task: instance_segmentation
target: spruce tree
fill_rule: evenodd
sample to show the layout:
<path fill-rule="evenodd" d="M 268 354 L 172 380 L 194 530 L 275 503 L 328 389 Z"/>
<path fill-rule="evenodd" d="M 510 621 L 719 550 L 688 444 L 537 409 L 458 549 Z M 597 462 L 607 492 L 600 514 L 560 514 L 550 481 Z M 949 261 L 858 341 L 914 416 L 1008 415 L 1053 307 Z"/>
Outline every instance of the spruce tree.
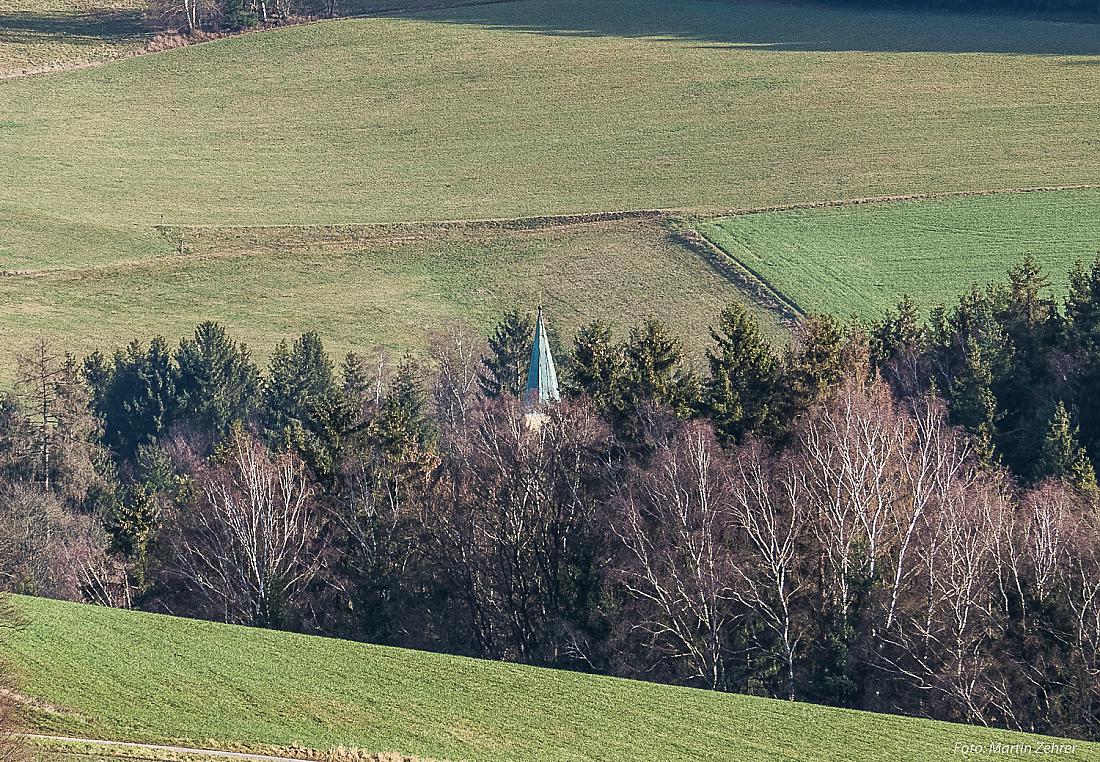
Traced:
<path fill-rule="evenodd" d="M 249 419 L 256 409 L 260 392 L 260 374 L 251 357 L 251 352 L 245 344 L 234 342 L 220 324 L 208 320 L 197 326 L 192 338 L 182 339 L 175 355 L 177 370 L 176 384 L 180 397 L 180 417 L 192 424 L 209 432 L 217 439 L 224 438 L 235 424 Z"/>
<path fill-rule="evenodd" d="M 911 298 L 906 294 L 894 310 L 886 313 L 881 320 L 871 326 L 871 342 L 875 360 L 882 362 L 892 359 L 908 351 L 920 351 L 924 341 L 924 332 L 918 308 Z"/>
<path fill-rule="evenodd" d="M 777 394 L 780 371 L 779 365 L 756 323 L 741 304 L 734 303 L 722 311 L 716 325 L 709 330 L 714 345 L 706 353 L 710 371 L 704 387 L 704 409 L 713 422 L 720 441 L 724 444 L 734 443 L 750 433 L 777 435 Z"/>
<path fill-rule="evenodd" d="M 431 437 L 432 427 L 428 411 L 427 395 L 416 368 L 410 361 L 406 360 L 398 369 L 370 426 L 371 438 L 384 460 L 395 465 L 406 459 L 413 458 L 427 447 Z"/>
<path fill-rule="evenodd" d="M 1070 283 L 1069 294 L 1065 303 L 1065 312 L 1070 343 L 1075 348 L 1095 348 L 1100 345 L 1100 257 L 1098 257 L 1088 269 L 1078 260 L 1070 274 Z"/>
<path fill-rule="evenodd" d="M 1068 412 L 1063 402 L 1059 401 L 1050 420 L 1043 443 L 1040 458 L 1037 464 L 1036 476 L 1040 478 L 1048 476 L 1063 480 L 1081 492 L 1092 494 L 1097 493 L 1097 482 L 1094 468 L 1085 451 L 1078 443 L 1078 428 L 1073 426 Z"/>
<path fill-rule="evenodd" d="M 617 406 L 621 383 L 625 370 L 625 358 L 623 347 L 615 343 L 610 326 L 600 321 L 594 321 L 580 329 L 575 337 L 572 355 L 563 379 L 565 390 L 573 396 L 586 396 L 602 409 L 609 410 Z"/>
<path fill-rule="evenodd" d="M 822 398 L 828 389 L 836 386 L 845 373 L 848 359 L 845 350 L 845 331 L 836 319 L 827 315 L 808 315 L 799 326 L 794 343 L 787 353 L 782 374 L 786 395 L 784 417 L 787 422 Z"/>
<path fill-rule="evenodd" d="M 479 373 L 479 382 L 485 396 L 495 399 L 508 396 L 520 398 L 525 388 L 534 332 L 534 322 L 531 315 L 513 310 L 506 313 L 488 341 L 489 354 L 482 360 L 482 368 Z"/>
<path fill-rule="evenodd" d="M 310 332 L 301 336 L 290 346 L 281 340 L 273 353 L 264 392 L 263 422 L 268 436 L 277 447 L 297 450 L 321 481 L 333 477 L 341 437 L 345 432 L 346 412 L 341 391 L 336 382 L 333 363 L 326 353 L 318 333 Z"/>
<path fill-rule="evenodd" d="M 954 379 L 951 390 L 951 421 L 969 431 L 974 437 L 976 454 L 985 465 L 992 465 L 996 459 L 994 442 L 998 415 L 997 399 L 993 391 L 993 373 L 990 361 L 975 337 L 967 337 L 965 346 L 963 366 Z"/>
<path fill-rule="evenodd" d="M 135 340 L 123 350 L 118 350 L 108 363 L 98 354 L 86 359 L 84 366 L 84 376 L 92 387 L 93 406 L 104 423 L 103 441 L 122 459 L 131 459 L 139 446 L 152 441 L 163 433 L 176 418 L 179 402 L 175 379 L 175 370 L 165 341 L 157 336 L 147 348 Z"/>
<path fill-rule="evenodd" d="M 256 14 L 248 8 L 243 0 L 221 0 L 222 27 L 230 31 L 236 31 L 254 26 L 258 20 Z"/>
<path fill-rule="evenodd" d="M 623 349 L 625 365 L 618 402 L 623 412 L 629 415 L 638 404 L 648 401 L 669 407 L 679 415 L 688 415 L 698 402 L 697 382 L 693 374 L 685 370 L 681 344 L 659 320 L 647 319 L 642 325 L 632 328 Z"/>

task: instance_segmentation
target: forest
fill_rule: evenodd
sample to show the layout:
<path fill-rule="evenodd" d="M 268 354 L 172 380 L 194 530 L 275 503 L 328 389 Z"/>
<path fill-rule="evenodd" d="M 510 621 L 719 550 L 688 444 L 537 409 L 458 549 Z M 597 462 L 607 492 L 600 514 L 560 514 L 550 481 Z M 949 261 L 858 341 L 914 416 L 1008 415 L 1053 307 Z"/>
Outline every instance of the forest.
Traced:
<path fill-rule="evenodd" d="M 15 385 L 0 403 L 0 580 L 9 591 L 577 670 L 1092 739 L 1100 738 L 1100 498 L 1093 464 L 1100 441 L 1100 261 L 1074 268 L 1067 297 L 1055 298 L 1040 267 L 1026 259 L 999 281 L 922 315 L 908 300 L 866 325 L 812 314 L 799 321 L 789 346 L 777 351 L 741 305 L 730 304 L 700 336 L 698 357 L 657 320 L 643 321 L 621 336 L 599 321 L 552 340 L 564 399 L 543 406 L 536 426 L 522 397 L 535 321 L 522 310 L 507 313 L 488 339 L 459 329 L 433 338 L 428 356 L 393 358 L 384 349 L 332 359 L 314 332 L 276 345 L 265 368 L 222 326 L 207 321 L 175 345 L 157 336 L 79 358 L 43 339 L 19 357 Z"/>

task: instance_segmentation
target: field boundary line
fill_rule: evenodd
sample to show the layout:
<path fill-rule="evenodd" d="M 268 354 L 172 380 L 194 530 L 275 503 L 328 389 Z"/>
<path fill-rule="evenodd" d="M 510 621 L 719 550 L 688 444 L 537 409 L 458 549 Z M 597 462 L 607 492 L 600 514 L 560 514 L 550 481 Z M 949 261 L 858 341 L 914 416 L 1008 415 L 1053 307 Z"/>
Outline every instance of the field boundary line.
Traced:
<path fill-rule="evenodd" d="M 699 256 L 721 276 L 766 310 L 776 314 L 783 323 L 795 323 L 805 315 L 805 311 L 763 276 L 741 260 L 713 242 L 695 228 L 673 222 L 667 225 L 670 234 L 678 244 Z"/>
<path fill-rule="evenodd" d="M 949 191 L 907 194 L 882 195 L 811 202 L 800 202 L 784 205 L 761 207 L 735 208 L 706 214 L 708 219 L 803 210 L 881 204 L 901 203 L 916 201 L 940 201 L 958 198 L 967 198 L 1000 195 L 1100 190 L 1100 184 L 1080 184 L 1059 186 L 1030 186 L 962 191 Z"/>

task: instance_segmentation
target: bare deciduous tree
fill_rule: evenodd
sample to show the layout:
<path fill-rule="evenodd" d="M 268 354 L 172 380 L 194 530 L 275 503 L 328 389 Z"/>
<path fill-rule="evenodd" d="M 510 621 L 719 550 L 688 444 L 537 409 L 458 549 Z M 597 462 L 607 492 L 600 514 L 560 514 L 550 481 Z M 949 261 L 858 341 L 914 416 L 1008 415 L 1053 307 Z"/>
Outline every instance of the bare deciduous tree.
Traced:
<path fill-rule="evenodd" d="M 734 521 L 744 542 L 733 563 L 734 581 L 731 592 L 735 598 L 756 615 L 778 640 L 786 676 L 786 694 L 793 701 L 796 694 L 795 663 L 801 637 L 795 625 L 795 606 L 806 582 L 799 568 L 809 520 L 803 476 L 789 459 L 781 460 L 758 445 L 750 445 L 735 461 L 732 505 Z"/>
<path fill-rule="evenodd" d="M 428 550 L 436 558 L 448 586 L 461 598 L 473 639 L 482 653 L 544 663 L 565 660 L 585 661 L 589 656 L 584 632 L 599 593 L 598 510 L 602 480 L 600 451 L 607 448 L 607 430 L 592 410 L 584 406 L 562 405 L 551 411 L 545 424 L 536 431 L 525 424 L 521 408 L 511 401 L 485 401 L 471 411 L 467 425 L 444 432 L 439 490 L 421 518 L 432 544 Z"/>
<path fill-rule="evenodd" d="M 633 627 L 645 633 L 648 647 L 665 659 L 686 664 L 688 676 L 711 688 L 725 687 L 728 631 L 738 619 L 735 589 L 737 570 L 733 558 L 734 502 L 728 465 L 708 426 L 692 423 L 673 442 L 659 446 L 650 469 L 636 472 L 616 497 L 612 528 L 624 551 L 617 577 L 624 590 L 640 604 Z"/>
<path fill-rule="evenodd" d="M 291 454 L 273 455 L 250 435 L 239 430 L 230 437 L 224 463 L 205 468 L 197 476 L 200 493 L 198 504 L 177 517 L 183 528 L 175 539 L 178 560 L 173 570 L 197 593 L 209 601 L 226 621 L 266 626 L 280 623 L 317 570 L 319 537 L 311 484 L 299 459 Z"/>

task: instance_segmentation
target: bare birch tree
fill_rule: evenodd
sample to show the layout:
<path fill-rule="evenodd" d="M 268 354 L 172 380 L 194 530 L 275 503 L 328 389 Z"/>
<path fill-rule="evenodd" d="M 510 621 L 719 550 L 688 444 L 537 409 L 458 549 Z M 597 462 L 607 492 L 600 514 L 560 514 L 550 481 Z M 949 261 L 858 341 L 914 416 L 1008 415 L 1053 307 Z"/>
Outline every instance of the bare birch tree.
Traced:
<path fill-rule="evenodd" d="M 612 528 L 624 552 L 617 579 L 627 594 L 640 604 L 633 627 L 646 635 L 646 645 L 662 658 L 684 664 L 689 677 L 713 689 L 725 687 L 728 632 L 740 617 L 734 587 L 737 576 L 733 558 L 734 502 L 728 465 L 714 438 L 713 432 L 703 424 L 691 424 L 672 442 L 659 447 L 650 470 L 637 471 L 615 498 Z"/>
<path fill-rule="evenodd" d="M 786 696 L 793 701 L 796 696 L 795 662 L 802 636 L 795 623 L 797 601 L 807 583 L 799 568 L 809 522 L 803 477 L 788 459 L 780 459 L 753 444 L 736 458 L 732 486 L 732 517 L 744 542 L 733 563 L 732 596 L 761 620 L 777 639 L 786 676 Z"/>
<path fill-rule="evenodd" d="M 230 439 L 225 463 L 203 469 L 197 476 L 200 494 L 198 504 L 178 517 L 184 526 L 176 540 L 177 562 L 173 570 L 197 593 L 210 602 L 226 621 L 270 627 L 281 623 L 318 569 L 318 536 L 312 486 L 299 459 L 291 454 L 273 455 L 251 436 L 237 429 Z"/>

